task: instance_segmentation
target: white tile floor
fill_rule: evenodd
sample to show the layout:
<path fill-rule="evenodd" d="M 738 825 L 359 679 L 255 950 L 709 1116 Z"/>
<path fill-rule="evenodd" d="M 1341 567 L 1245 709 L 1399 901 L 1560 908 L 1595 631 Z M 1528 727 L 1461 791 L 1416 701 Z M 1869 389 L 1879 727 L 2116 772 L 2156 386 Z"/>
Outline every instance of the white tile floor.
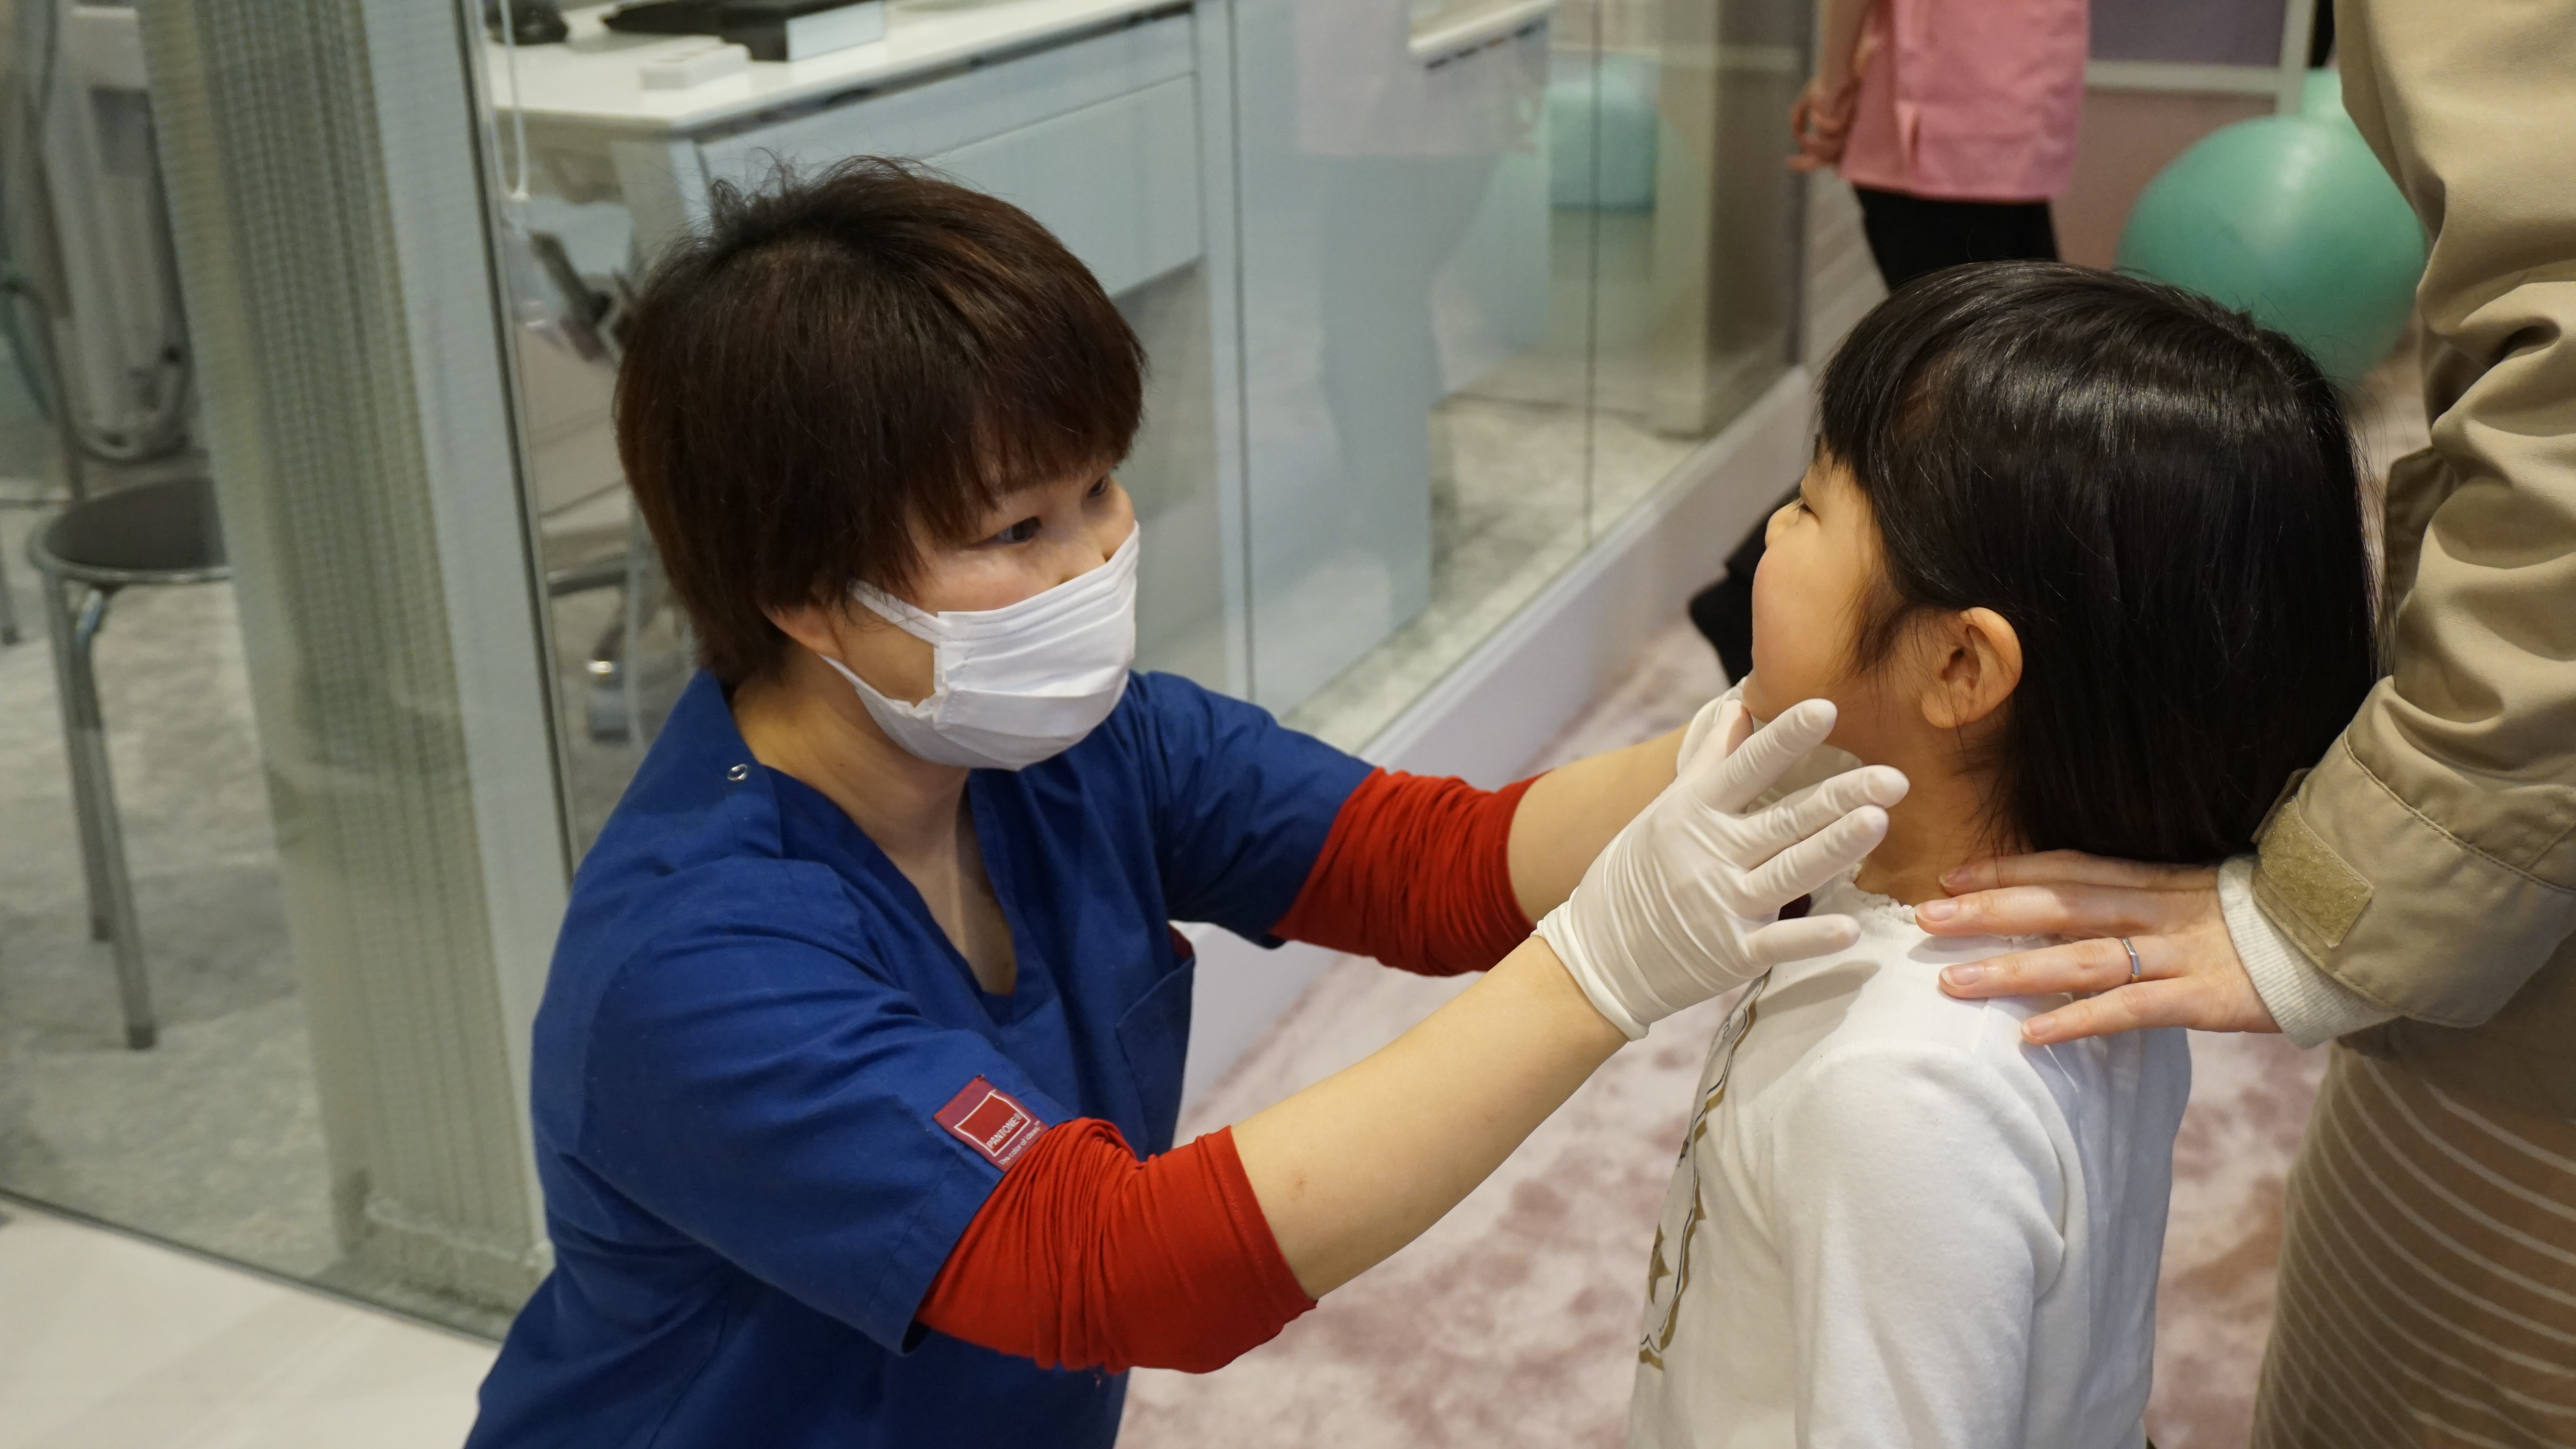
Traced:
<path fill-rule="evenodd" d="M 473 1420 L 475 1389 L 494 1357 L 491 1347 L 12 1203 L 0 1228 L 0 1449 L 432 1449 L 455 1449 Z"/>

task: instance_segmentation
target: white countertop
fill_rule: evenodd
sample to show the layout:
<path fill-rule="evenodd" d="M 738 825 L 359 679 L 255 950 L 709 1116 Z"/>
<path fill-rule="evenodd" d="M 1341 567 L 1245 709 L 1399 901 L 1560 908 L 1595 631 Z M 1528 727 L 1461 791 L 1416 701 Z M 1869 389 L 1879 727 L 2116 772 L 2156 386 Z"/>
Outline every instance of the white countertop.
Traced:
<path fill-rule="evenodd" d="M 800 62 L 753 62 L 747 71 L 681 90 L 647 90 L 638 75 L 642 62 L 688 51 L 704 43 L 698 38 L 624 35 L 604 29 L 604 6 L 566 11 L 571 36 L 563 43 L 516 47 L 516 93 L 528 122 L 602 126 L 624 131 L 686 133 L 853 89 L 873 87 L 1166 7 L 1174 0 L 907 0 L 889 5 L 886 39 Z M 503 116 L 510 114 L 514 97 L 508 51 L 502 44 L 486 42 L 489 93 Z"/>

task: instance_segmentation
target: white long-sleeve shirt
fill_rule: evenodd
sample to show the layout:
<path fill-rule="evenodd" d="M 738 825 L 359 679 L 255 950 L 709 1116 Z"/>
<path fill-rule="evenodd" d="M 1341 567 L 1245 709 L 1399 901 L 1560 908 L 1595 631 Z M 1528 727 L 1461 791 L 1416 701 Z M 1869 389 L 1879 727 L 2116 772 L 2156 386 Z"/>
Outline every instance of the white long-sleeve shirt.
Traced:
<path fill-rule="evenodd" d="M 2009 1449 L 2137 1449 L 2150 1382 L 2155 1290 L 2170 1188 L 2171 1150 L 2189 1089 L 2189 1052 L 2178 1029 L 2032 1048 L 2019 1038 L 2022 1021 L 2066 998 L 1953 1001 L 1938 990 L 1939 968 L 2015 949 L 1999 938 L 1936 940 L 1914 926 L 1910 909 L 1854 889 L 1846 878 L 1816 893 L 1815 911 L 1854 914 L 1864 934 L 1850 951 L 1778 968 L 1752 989 L 1713 1043 L 1653 1251 L 1629 1434 L 1634 1449 Z"/>

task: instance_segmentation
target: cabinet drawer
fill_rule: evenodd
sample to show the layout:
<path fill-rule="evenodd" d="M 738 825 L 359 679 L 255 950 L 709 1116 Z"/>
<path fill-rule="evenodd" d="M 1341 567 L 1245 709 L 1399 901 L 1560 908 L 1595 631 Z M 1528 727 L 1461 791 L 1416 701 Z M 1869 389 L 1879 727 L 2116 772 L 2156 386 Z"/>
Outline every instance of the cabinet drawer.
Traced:
<path fill-rule="evenodd" d="M 1194 82 L 1183 77 L 930 158 L 933 163 L 966 183 L 1016 204 L 1044 223 L 1097 275 L 1107 292 L 1118 294 L 1196 259 L 1202 247 L 1196 146 Z"/>
<path fill-rule="evenodd" d="M 1026 209 L 1065 241 L 1114 294 L 1195 259 L 1201 250 L 1192 20 L 1179 14 L 1014 57 L 703 142 L 700 150 L 709 178 L 754 183 L 780 160 L 810 171 L 851 155 L 918 157 Z"/>

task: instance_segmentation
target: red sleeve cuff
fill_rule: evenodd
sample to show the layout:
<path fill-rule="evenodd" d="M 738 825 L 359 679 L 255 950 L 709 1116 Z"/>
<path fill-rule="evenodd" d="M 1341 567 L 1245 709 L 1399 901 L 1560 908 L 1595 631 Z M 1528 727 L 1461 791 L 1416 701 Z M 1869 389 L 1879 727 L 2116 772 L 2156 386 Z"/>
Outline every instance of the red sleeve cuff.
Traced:
<path fill-rule="evenodd" d="M 1048 1130 L 1011 1166 L 952 1251 L 915 1317 L 940 1332 L 1052 1367 L 1097 1367 L 1112 1373 L 1139 1366 L 1210 1372 L 1272 1337 L 1312 1306 L 1277 1247 L 1226 1128 L 1142 1163 L 1113 1125 L 1079 1118 Z"/>
<path fill-rule="evenodd" d="M 1535 929 L 1520 907 L 1509 877 L 1509 840 L 1512 821 L 1531 779 L 1487 793 L 1458 780 L 1377 771 L 1362 782 L 1342 807 L 1296 901 L 1273 929 L 1278 936 L 1375 958 L 1385 964 L 1421 974 L 1450 975 L 1490 968 Z"/>

